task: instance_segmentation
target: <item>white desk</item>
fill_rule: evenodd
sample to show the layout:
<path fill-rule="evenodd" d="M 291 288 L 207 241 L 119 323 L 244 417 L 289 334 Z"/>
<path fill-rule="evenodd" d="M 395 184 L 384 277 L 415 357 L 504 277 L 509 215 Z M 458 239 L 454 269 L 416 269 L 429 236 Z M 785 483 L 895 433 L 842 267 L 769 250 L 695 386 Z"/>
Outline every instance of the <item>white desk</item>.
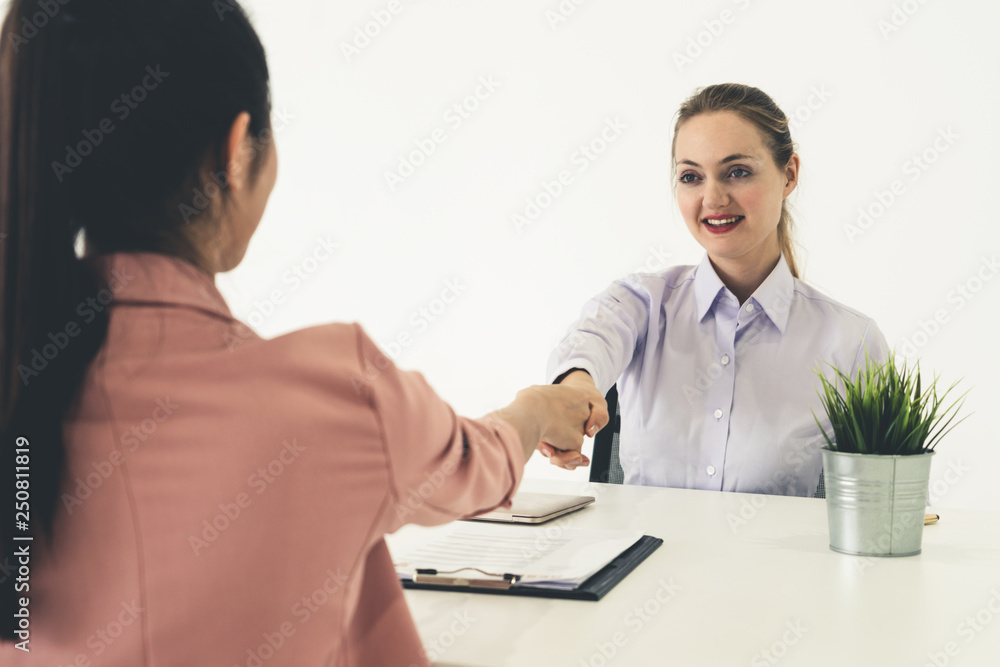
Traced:
<path fill-rule="evenodd" d="M 773 666 L 975 666 L 1000 666 L 1000 512 L 943 509 L 941 523 L 925 527 L 922 555 L 903 558 L 862 558 L 830 551 L 824 500 L 526 479 L 523 490 L 596 495 L 596 505 L 539 528 L 540 534 L 568 527 L 637 529 L 664 539 L 664 544 L 599 603 L 452 592 L 406 591 L 406 596 L 427 650 L 439 665 L 582 667 L 668 665 Z M 427 529 L 407 527 L 389 539 L 400 547 Z"/>

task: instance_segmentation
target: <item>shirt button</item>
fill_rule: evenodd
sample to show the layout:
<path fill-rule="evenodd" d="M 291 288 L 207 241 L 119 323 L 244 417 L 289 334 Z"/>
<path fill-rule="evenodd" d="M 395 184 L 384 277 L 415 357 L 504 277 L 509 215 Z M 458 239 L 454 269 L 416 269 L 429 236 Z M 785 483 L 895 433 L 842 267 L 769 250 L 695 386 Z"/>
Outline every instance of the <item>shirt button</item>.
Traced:
<path fill-rule="evenodd" d="M 716 472 L 716 468 L 714 466 L 710 465 L 709 465 L 706 470 L 709 476 L 714 476 Z"/>
<path fill-rule="evenodd" d="M 730 361 L 730 357 L 727 355 L 723 355 L 721 359 L 721 364 L 724 365 L 728 365 Z"/>
<path fill-rule="evenodd" d="M 721 409 L 717 409 L 714 411 L 714 415 L 716 419 L 721 419 L 723 415 L 723 411 Z"/>
<path fill-rule="evenodd" d="M 753 312 L 754 310 L 754 305 L 751 303 L 747 303 L 746 306 L 746 311 L 749 312 Z"/>

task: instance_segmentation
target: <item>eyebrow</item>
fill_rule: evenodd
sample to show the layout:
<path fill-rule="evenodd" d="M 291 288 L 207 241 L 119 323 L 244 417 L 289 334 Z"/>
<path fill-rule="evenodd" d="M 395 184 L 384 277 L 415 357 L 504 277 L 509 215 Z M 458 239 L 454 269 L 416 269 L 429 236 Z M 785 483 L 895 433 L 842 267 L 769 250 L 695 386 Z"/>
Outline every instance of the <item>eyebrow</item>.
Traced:
<path fill-rule="evenodd" d="M 755 161 L 759 161 L 756 157 L 745 154 L 733 154 L 723 158 L 720 162 L 720 164 L 724 164 L 743 159 L 747 159 Z M 685 164 L 701 168 L 701 165 L 691 160 L 683 160 L 677 163 L 680 164 Z"/>

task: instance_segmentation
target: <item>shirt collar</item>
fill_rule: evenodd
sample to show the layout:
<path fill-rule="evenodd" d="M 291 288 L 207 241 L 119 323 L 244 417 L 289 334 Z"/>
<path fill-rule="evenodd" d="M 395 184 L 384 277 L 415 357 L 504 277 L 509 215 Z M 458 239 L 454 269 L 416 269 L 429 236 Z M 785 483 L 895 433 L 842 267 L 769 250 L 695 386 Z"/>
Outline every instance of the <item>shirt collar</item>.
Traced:
<path fill-rule="evenodd" d="M 97 297 L 100 302 L 107 303 L 107 292 L 111 293 L 113 305 L 158 305 L 191 308 L 226 319 L 234 319 L 223 297 L 216 287 L 214 277 L 186 261 L 177 257 L 158 253 L 139 252 L 135 253 L 114 253 L 96 256 L 92 260 L 103 278 L 102 290 Z"/>
<path fill-rule="evenodd" d="M 701 262 L 695 269 L 694 282 L 695 296 L 699 323 L 703 320 L 712 308 L 721 292 L 730 293 L 715 271 L 706 252 Z"/>
<path fill-rule="evenodd" d="M 782 254 L 772 271 L 751 297 L 760 307 L 780 332 L 784 333 L 788 319 L 794 287 L 794 279 Z M 701 262 L 695 269 L 694 284 L 698 318 L 701 322 L 707 316 L 722 293 L 731 294 L 715 271 L 706 253 Z"/>
<path fill-rule="evenodd" d="M 773 270 L 752 296 L 782 334 L 784 333 L 788 321 L 794 289 L 794 279 L 782 254 Z"/>

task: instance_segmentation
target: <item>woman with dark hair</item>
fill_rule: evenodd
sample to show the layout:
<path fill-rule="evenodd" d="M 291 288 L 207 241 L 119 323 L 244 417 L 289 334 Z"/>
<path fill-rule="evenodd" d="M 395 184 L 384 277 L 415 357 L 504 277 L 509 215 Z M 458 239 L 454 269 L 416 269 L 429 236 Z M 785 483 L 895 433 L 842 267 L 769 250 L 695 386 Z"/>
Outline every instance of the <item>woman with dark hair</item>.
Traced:
<path fill-rule="evenodd" d="M 596 400 L 617 383 L 621 406 L 620 461 L 624 483 L 685 488 L 807 496 L 815 494 L 820 477 L 822 435 L 813 415 L 824 415 L 816 392 L 819 382 L 816 371 L 830 372 L 831 365 L 853 375 L 864 365 L 865 353 L 880 360 L 889 355 L 885 339 L 872 319 L 841 304 L 800 280 L 787 202 L 798 183 L 800 162 L 790 134 L 787 117 L 768 95 L 758 89 L 737 83 L 704 87 L 682 104 L 674 129 L 672 160 L 676 200 L 689 231 L 706 252 L 698 266 L 676 266 L 656 274 L 634 274 L 617 281 L 585 306 L 582 315 L 551 355 L 548 372 L 551 381 L 583 387 Z M 554 464 L 571 469 L 588 462 L 580 452 L 558 452 L 539 446 Z"/>
<path fill-rule="evenodd" d="M 78 0 L 43 3 L 13 0 L 3 25 L 0 64 L 0 590 L 0 665 L 421 665 L 427 663 L 382 537 L 406 523 L 439 524 L 508 503 L 536 444 L 574 451 L 607 420 L 603 399 L 590 405 L 586 391 L 566 386 L 523 389 L 511 405 L 477 421 L 457 416 L 416 373 L 398 371 L 357 325 L 330 324 L 263 341 L 232 317 L 213 280 L 240 263 L 277 179 L 277 156 L 270 127 L 269 81 L 264 49 L 236 0 Z"/>

